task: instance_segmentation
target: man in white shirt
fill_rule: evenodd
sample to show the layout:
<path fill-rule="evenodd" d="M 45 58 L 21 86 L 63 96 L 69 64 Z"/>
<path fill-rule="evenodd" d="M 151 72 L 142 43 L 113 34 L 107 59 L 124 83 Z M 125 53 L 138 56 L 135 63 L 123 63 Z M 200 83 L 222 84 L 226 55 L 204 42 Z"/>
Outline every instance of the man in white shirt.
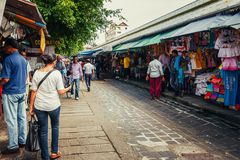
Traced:
<path fill-rule="evenodd" d="M 91 64 L 89 58 L 86 62 L 86 63 L 83 67 L 83 68 L 85 75 L 85 80 L 88 92 L 90 92 L 91 81 L 93 76 L 94 76 L 94 71 L 95 67 Z"/>
<path fill-rule="evenodd" d="M 161 85 L 163 80 L 164 82 L 164 75 L 162 65 L 160 61 L 158 60 L 158 56 L 156 55 L 154 55 L 154 60 L 153 60 L 150 62 L 148 67 L 146 80 L 150 80 L 150 94 L 152 98 L 153 101 L 156 97 L 158 99 L 160 98 L 161 90 Z"/>

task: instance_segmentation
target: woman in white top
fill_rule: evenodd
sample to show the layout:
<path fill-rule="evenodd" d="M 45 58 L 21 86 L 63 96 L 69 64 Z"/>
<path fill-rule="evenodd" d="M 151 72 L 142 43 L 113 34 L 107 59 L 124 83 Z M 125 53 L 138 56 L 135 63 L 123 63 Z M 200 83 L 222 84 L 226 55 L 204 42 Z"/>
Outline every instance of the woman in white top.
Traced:
<path fill-rule="evenodd" d="M 164 75 L 162 65 L 160 61 L 158 60 L 158 56 L 156 55 L 154 55 L 154 60 L 153 60 L 150 62 L 148 67 L 146 81 L 150 80 L 150 94 L 153 101 L 156 97 L 158 99 L 160 98 L 161 88 L 161 84 L 163 80 L 164 82 Z"/>
<path fill-rule="evenodd" d="M 42 159 L 46 160 L 60 158 L 61 154 L 58 149 L 59 125 L 60 105 L 61 105 L 60 101 L 59 94 L 63 94 L 70 90 L 70 87 L 64 88 L 62 77 L 61 73 L 57 70 L 53 70 L 55 66 L 56 62 L 56 54 L 45 54 L 41 56 L 41 57 L 45 65 L 46 66 L 40 69 L 35 72 L 32 81 L 32 85 L 31 90 L 32 90 L 30 102 L 30 115 L 36 114 L 40 128 L 39 129 L 39 141 L 41 152 Z M 48 115 L 51 119 L 52 135 L 51 156 L 49 156 L 48 147 Z M 40 81 L 51 71 L 47 78 L 42 82 L 40 86 L 39 85 Z"/>

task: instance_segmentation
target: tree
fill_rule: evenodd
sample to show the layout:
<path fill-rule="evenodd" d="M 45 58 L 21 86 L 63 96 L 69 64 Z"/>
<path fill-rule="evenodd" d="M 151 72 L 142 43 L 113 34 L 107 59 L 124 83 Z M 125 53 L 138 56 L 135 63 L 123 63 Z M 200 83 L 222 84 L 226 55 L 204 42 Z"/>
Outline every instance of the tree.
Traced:
<path fill-rule="evenodd" d="M 94 39 L 96 35 L 96 31 L 105 29 L 111 22 L 110 18 L 116 17 L 123 18 L 120 14 L 121 10 L 120 9 L 114 10 L 109 10 L 104 7 L 104 3 L 111 2 L 111 0 L 32 0 L 37 4 L 40 11 L 43 17 L 47 24 L 47 28 L 51 36 L 51 38 L 59 40 L 61 43 L 56 46 L 56 52 L 59 53 L 69 55 L 75 54 L 79 51 L 83 49 L 83 45 Z"/>

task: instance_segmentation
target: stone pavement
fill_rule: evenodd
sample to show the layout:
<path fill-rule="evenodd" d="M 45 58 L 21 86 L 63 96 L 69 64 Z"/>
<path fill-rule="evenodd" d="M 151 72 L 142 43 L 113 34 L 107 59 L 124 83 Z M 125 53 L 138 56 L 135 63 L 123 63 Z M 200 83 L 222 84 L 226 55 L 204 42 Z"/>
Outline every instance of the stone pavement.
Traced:
<path fill-rule="evenodd" d="M 81 100 L 77 101 L 72 99 L 62 98 L 61 116 L 60 121 L 60 125 L 59 148 L 63 155 L 61 159 L 66 160 L 74 159 L 79 160 L 112 160 L 129 159 L 125 157 L 125 159 L 123 155 L 121 159 L 119 155 L 121 152 L 117 153 L 113 145 L 105 131 L 99 122 L 102 120 L 95 118 L 97 117 L 83 96 L 82 96 Z M 40 159 L 40 153 L 31 153 L 21 150 L 21 153 L 18 155 L 4 156 L 0 155 L 0 160 L 23 159 L 31 160 Z M 2 124 L 0 138 L 1 150 L 7 145 L 6 127 Z M 131 151 L 126 151 L 124 154 L 128 156 L 129 158 L 134 159 L 133 153 L 128 153 Z M 50 144 L 51 131 L 49 129 L 49 146 Z M 128 148 L 126 143 L 120 147 Z M 83 91 L 82 95 L 84 95 Z"/>
<path fill-rule="evenodd" d="M 217 105 L 219 104 L 214 104 L 205 100 L 201 97 L 195 96 L 194 95 L 190 96 L 185 95 L 184 97 L 176 96 L 175 96 L 173 92 L 166 91 L 161 94 L 164 96 L 164 97 L 172 99 L 176 101 L 192 107 L 200 109 L 200 110 L 214 114 L 227 120 L 232 122 L 237 123 L 240 121 L 240 115 L 238 111 L 230 110 L 223 106 Z M 123 82 L 134 85 L 134 86 L 149 90 L 149 84 L 144 81 L 129 80 L 128 82 L 122 81 L 120 82 Z"/>
<path fill-rule="evenodd" d="M 217 117 L 200 112 L 182 104 L 163 98 L 159 101 L 151 101 L 148 97 L 148 91 L 130 85 L 109 80 L 111 81 L 94 81 L 92 91 L 87 93 L 84 85 L 81 86 L 81 97 L 78 102 L 72 99 L 62 98 L 61 118 L 60 127 L 60 136 L 59 145 L 64 157 L 60 159 L 93 160 L 175 160 L 214 160 L 223 159 L 232 160 L 239 159 L 240 155 L 239 149 L 240 139 L 240 132 L 239 127 L 230 123 L 226 123 Z M 6 136 L 1 128 L 0 143 L 1 143 L 0 150 L 2 147 L 2 142 L 6 142 Z M 36 155 L 25 153 L 25 159 L 37 159 Z M 17 155 L 10 157 L 1 157 L 0 159 L 18 159 Z"/>

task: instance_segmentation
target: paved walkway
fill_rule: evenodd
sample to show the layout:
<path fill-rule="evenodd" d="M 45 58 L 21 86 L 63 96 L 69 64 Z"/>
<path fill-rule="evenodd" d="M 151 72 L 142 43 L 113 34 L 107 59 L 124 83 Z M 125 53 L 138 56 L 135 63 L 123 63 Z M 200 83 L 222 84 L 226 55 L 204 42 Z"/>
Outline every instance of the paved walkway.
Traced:
<path fill-rule="evenodd" d="M 239 128 L 233 124 L 227 124 L 217 117 L 194 110 L 180 103 L 163 98 L 159 101 L 151 101 L 148 97 L 148 92 L 144 90 L 131 85 L 109 80 L 111 81 L 94 81 L 91 92 L 86 92 L 86 88 L 82 84 L 81 96 L 79 101 L 71 99 L 62 98 L 61 118 L 60 127 L 60 136 L 59 145 L 64 157 L 60 159 L 93 160 L 187 160 L 219 160 L 223 159 L 234 160 L 239 159 L 240 155 L 239 151 L 240 137 L 240 132 Z M 8 160 L 24 157 L 26 159 L 37 159 L 35 154 L 26 153 L 23 151 L 21 155 L 14 155 L 11 157 L 1 157 L 0 159 Z M 2 128 L 0 131 L 0 149 L 4 147 L 6 143 L 6 134 Z"/>
<path fill-rule="evenodd" d="M 184 97 L 176 96 L 175 97 L 174 92 L 173 92 L 166 91 L 161 94 L 166 97 L 187 105 L 190 106 L 194 107 L 192 108 L 197 108 L 206 112 L 212 113 L 227 120 L 232 122 L 237 123 L 240 121 L 240 115 L 239 113 L 240 111 L 230 110 L 222 105 L 220 105 L 212 103 L 209 101 L 204 100 L 203 97 L 195 96 L 193 95 L 189 96 L 185 95 Z M 144 81 L 129 80 L 128 82 L 122 81 L 120 82 L 123 82 L 128 83 L 141 88 L 149 90 L 149 84 Z"/>
<path fill-rule="evenodd" d="M 123 159 L 127 160 L 132 159 L 136 159 L 136 156 L 126 142 L 122 141 L 121 136 L 114 140 L 118 132 L 111 129 L 111 125 L 108 125 L 109 122 L 104 122 L 99 113 L 93 111 L 91 108 L 97 106 L 90 106 L 86 98 L 90 94 L 83 89 L 82 91 L 81 98 L 79 101 L 62 97 L 62 101 L 60 125 L 59 148 L 63 155 L 61 159 L 66 160 L 74 159 L 79 160 L 118 160 Z M 25 159 L 33 160 L 37 159 L 41 159 L 39 153 L 31 153 L 21 150 L 20 154 L 15 154 L 10 156 L 6 156 L 0 155 L 0 160 Z M 6 126 L 1 122 L 0 139 L 0 150 L 7 146 L 7 139 Z M 120 148 L 122 147 L 119 152 L 116 152 L 116 149 L 109 138 L 109 135 L 113 137 L 112 139 L 118 146 Z M 106 130 L 111 133 L 108 135 L 106 134 Z M 51 132 L 49 129 L 49 137 L 51 137 Z M 50 139 L 49 142 L 50 145 Z"/>

